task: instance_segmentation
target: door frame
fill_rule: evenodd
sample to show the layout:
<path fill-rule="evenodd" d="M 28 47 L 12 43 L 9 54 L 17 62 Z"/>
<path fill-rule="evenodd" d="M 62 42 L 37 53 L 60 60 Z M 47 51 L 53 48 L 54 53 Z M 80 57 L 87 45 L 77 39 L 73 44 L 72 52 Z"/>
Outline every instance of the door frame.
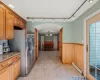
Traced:
<path fill-rule="evenodd" d="M 87 55 L 86 52 L 87 54 L 86 49 L 86 21 L 96 15 L 100 13 L 100 9 L 90 15 L 84 19 L 84 29 L 83 33 L 84 37 L 84 76 L 87 77 L 86 74 L 86 70 L 87 66 L 86 61 L 87 57 L 86 59 Z"/>
<path fill-rule="evenodd" d="M 37 28 L 33 29 L 36 31 L 34 31 L 35 37 L 34 43 L 35 49 L 34 51 L 35 55 L 35 62 L 38 58 L 38 32 Z"/>
<path fill-rule="evenodd" d="M 62 47 L 63 41 L 63 26 L 60 30 L 59 38 L 60 36 L 59 40 L 60 39 L 59 47 L 60 55 L 61 62 L 62 61 L 63 63 L 62 59 L 63 61 L 62 57 L 63 58 L 62 56 L 63 54 L 62 50 L 63 52 L 63 45 Z"/>

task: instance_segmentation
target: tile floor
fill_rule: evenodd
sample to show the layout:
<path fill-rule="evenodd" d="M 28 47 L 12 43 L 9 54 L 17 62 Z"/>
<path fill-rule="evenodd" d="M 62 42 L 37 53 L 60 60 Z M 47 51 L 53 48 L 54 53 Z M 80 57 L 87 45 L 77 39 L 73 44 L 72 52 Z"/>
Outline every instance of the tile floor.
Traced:
<path fill-rule="evenodd" d="M 45 51 L 40 51 L 39 53 L 39 57 L 30 73 L 27 77 L 21 77 L 17 80 L 74 80 L 73 77 L 82 77 L 78 71 L 76 70 L 75 69 L 72 65 L 62 64 L 59 58 L 59 52 L 57 51 L 47 51 L 43 52 Z M 79 80 L 78 78 L 77 80 Z"/>

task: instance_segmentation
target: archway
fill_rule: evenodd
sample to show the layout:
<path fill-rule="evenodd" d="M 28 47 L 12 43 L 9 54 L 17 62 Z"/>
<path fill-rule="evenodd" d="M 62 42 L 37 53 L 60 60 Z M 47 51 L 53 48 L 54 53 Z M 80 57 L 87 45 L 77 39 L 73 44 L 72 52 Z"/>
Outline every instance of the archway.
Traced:
<path fill-rule="evenodd" d="M 35 28 L 35 32 L 37 32 L 38 31 L 38 33 L 42 33 L 43 34 L 43 33 L 47 33 L 49 31 L 52 32 L 53 34 L 59 33 L 59 44 L 58 45 L 59 45 L 60 59 L 62 59 L 62 41 L 63 39 L 62 38 L 64 38 L 62 37 L 63 34 L 62 34 L 62 31 L 63 29 L 62 29 L 63 27 L 62 26 L 54 23 L 45 23 L 45 24 L 41 24 L 34 27 Z M 38 51 L 35 51 L 37 56 L 38 55 Z M 37 41 L 38 43 L 36 43 L 38 45 L 39 42 Z M 36 38 L 36 40 L 39 38 Z M 37 33 L 34 33 L 37 34 Z M 38 37 L 38 36 L 35 36 Z M 36 41 L 35 41 L 36 42 Z M 36 46 L 37 47 L 37 46 Z M 39 46 L 38 47 L 39 47 Z M 37 49 L 36 49 L 37 50 Z M 38 57 L 38 56 L 37 57 Z"/>

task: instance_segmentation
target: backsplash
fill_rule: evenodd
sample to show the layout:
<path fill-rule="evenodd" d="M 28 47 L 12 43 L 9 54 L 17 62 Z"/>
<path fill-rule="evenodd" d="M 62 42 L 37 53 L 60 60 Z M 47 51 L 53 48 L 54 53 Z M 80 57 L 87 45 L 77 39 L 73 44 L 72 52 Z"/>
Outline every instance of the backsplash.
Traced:
<path fill-rule="evenodd" d="M 0 40 L 0 44 L 2 44 L 6 41 L 8 40 Z"/>
<path fill-rule="evenodd" d="M 1 53 L 6 53 L 10 51 L 10 47 L 8 43 L 8 40 L 0 40 L 0 47 L 1 45 L 0 50 L 3 52 L 0 52 Z"/>

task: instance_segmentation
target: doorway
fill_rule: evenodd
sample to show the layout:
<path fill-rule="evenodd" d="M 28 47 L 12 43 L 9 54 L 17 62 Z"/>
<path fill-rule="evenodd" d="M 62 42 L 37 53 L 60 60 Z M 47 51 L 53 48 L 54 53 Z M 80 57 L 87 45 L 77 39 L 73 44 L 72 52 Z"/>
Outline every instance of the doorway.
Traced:
<path fill-rule="evenodd" d="M 100 11 L 99 13 L 86 20 L 86 75 L 89 80 L 100 80 Z"/>
<path fill-rule="evenodd" d="M 62 37 L 63 39 L 62 34 L 63 34 L 62 31 L 62 26 L 61 26 L 57 24 L 49 23 L 44 23 L 46 24 L 42 24 L 35 27 L 35 43 L 36 45 L 34 46 L 39 48 L 37 50 L 35 47 L 35 51 L 37 55 L 38 53 L 37 57 L 38 59 L 39 53 L 39 52 L 44 51 L 45 52 L 50 51 L 48 52 L 52 51 L 50 52 L 54 51 L 58 51 L 56 52 L 60 55 L 58 55 L 62 61 Z M 37 44 L 36 42 L 37 40 Z M 36 38 L 37 37 L 39 38 Z"/>
<path fill-rule="evenodd" d="M 39 40 L 40 44 L 39 42 L 40 48 L 38 48 L 42 51 L 58 51 L 59 49 L 58 50 L 59 42 L 59 33 L 54 33 L 50 31 L 49 31 L 45 33 L 39 33 L 39 37 L 40 39 L 39 38 L 40 42 Z"/>

